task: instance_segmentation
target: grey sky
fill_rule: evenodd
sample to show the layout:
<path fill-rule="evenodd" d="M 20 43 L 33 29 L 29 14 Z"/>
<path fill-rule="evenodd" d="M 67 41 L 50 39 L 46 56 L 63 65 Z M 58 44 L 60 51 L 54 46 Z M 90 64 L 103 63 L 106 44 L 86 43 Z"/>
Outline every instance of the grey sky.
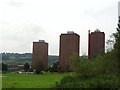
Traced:
<path fill-rule="evenodd" d="M 1 32 L 0 38 L 2 43 L 0 45 L 2 48 L 1 50 L 0 48 L 0 52 L 18 52 L 23 53 L 28 52 L 32 52 L 32 47 L 33 41 L 38 41 L 39 39 L 43 39 L 47 42 L 49 43 L 49 54 L 59 55 L 59 37 L 61 33 L 65 33 L 68 31 L 73 31 L 79 34 L 80 36 L 80 53 L 82 54 L 86 53 L 87 55 L 88 41 L 88 30 L 94 31 L 97 28 L 101 29 L 100 30 L 105 32 L 106 36 L 106 40 L 107 40 L 110 34 L 114 32 L 115 32 L 117 26 L 118 18 L 118 1 L 120 0 L 0 0 L 0 34 Z"/>

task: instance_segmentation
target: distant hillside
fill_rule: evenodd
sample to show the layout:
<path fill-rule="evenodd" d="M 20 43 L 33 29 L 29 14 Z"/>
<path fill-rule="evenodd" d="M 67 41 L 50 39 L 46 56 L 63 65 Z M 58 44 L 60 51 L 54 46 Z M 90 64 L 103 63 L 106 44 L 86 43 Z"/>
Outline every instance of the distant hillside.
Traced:
<path fill-rule="evenodd" d="M 49 55 L 48 58 L 48 63 L 51 65 L 56 62 L 59 61 L 59 57 L 57 56 Z"/>
<path fill-rule="evenodd" d="M 20 53 L 2 53 L 2 62 L 5 63 L 10 63 L 23 64 L 27 62 L 30 64 L 31 64 L 32 58 L 32 54 L 30 53 L 18 54 Z M 48 57 L 48 64 L 51 64 L 49 65 L 53 64 L 53 63 L 58 61 L 59 59 L 59 57 L 58 56 L 50 55 Z M 0 55 L 1 55 L 1 54 L 0 53 Z"/>

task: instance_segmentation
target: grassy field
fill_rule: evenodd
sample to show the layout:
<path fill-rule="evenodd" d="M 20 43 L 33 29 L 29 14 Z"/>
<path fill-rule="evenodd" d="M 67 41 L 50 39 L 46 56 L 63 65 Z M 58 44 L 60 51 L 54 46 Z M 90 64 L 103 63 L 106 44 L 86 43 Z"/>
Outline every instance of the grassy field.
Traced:
<path fill-rule="evenodd" d="M 0 90 L 1 90 L 2 86 L 2 74 L 0 72 Z"/>
<path fill-rule="evenodd" d="M 43 75 L 39 74 L 40 75 L 32 74 L 3 74 L 4 77 L 2 79 L 2 88 L 50 88 L 55 86 L 56 82 L 58 82 L 65 76 L 70 74 L 66 73 L 44 73 Z"/>

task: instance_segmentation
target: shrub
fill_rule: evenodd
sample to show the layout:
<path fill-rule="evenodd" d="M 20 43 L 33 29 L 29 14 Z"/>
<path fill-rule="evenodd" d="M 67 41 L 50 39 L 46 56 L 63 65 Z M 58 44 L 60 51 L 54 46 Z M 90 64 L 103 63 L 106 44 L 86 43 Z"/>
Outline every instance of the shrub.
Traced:
<path fill-rule="evenodd" d="M 74 86 L 74 84 L 72 84 L 76 81 L 75 80 L 73 77 L 69 76 L 65 76 L 62 80 L 61 78 L 60 84 L 57 84 L 56 87 L 59 88 L 73 88 Z"/>
<path fill-rule="evenodd" d="M 66 76 L 60 81 L 60 85 L 61 84 L 69 83 L 74 81 L 74 78 L 70 76 Z"/>

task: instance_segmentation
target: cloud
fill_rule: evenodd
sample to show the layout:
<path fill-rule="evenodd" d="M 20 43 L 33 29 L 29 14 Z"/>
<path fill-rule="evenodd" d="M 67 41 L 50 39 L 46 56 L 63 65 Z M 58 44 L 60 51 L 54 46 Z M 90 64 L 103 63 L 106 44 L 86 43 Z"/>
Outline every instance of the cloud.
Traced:
<path fill-rule="evenodd" d="M 44 33 L 46 31 L 44 30 L 39 26 L 31 23 L 32 24 L 8 24 L 7 26 L 10 28 L 5 27 L 6 25 L 2 27 L 2 29 L 1 27 L 3 35 L 2 36 L 3 39 L 11 40 L 15 40 L 17 41 L 20 40 L 18 41 L 29 39 L 27 40 L 32 39 L 33 39 L 37 37 L 39 37 L 37 36 L 41 33 Z"/>
<path fill-rule="evenodd" d="M 24 51 L 26 52 L 30 52 L 31 48 L 32 48 L 31 46 L 34 40 L 38 40 L 41 36 L 43 37 L 45 36 L 44 32 L 45 34 L 45 30 L 44 30 L 39 26 L 32 23 L 30 24 L 18 24 L 20 25 L 16 24 L 9 24 L 7 25 L 9 28 L 3 26 L 2 28 L 1 26 L 2 32 L 2 41 L 3 51 L 10 51 L 17 52 L 15 51 L 20 52 Z"/>
<path fill-rule="evenodd" d="M 66 31 L 73 31 L 81 35 L 81 39 L 80 41 L 81 43 L 80 48 L 81 46 L 80 52 L 85 53 L 86 53 L 87 47 L 87 31 L 88 29 L 93 30 L 96 28 L 100 28 L 101 31 L 105 31 L 107 35 L 108 34 L 114 31 L 115 26 L 116 28 L 117 20 L 117 4 L 118 0 L 59 0 L 61 1 L 55 0 L 0 0 L 0 13 L 1 11 L 0 18 L 0 32 L 2 29 L 2 43 L 4 47 L 3 48 L 4 51 L 19 52 L 19 51 L 24 52 L 30 51 L 32 47 L 29 45 L 32 45 L 32 42 L 37 40 L 42 39 L 46 40 L 49 44 L 50 45 L 50 49 L 49 53 L 56 54 L 60 53 L 59 52 L 59 35 L 62 33 L 66 33 Z"/>
<path fill-rule="evenodd" d="M 15 7 L 19 7 L 23 6 L 23 3 L 17 0 L 11 0 L 7 3 L 10 5 Z"/>

